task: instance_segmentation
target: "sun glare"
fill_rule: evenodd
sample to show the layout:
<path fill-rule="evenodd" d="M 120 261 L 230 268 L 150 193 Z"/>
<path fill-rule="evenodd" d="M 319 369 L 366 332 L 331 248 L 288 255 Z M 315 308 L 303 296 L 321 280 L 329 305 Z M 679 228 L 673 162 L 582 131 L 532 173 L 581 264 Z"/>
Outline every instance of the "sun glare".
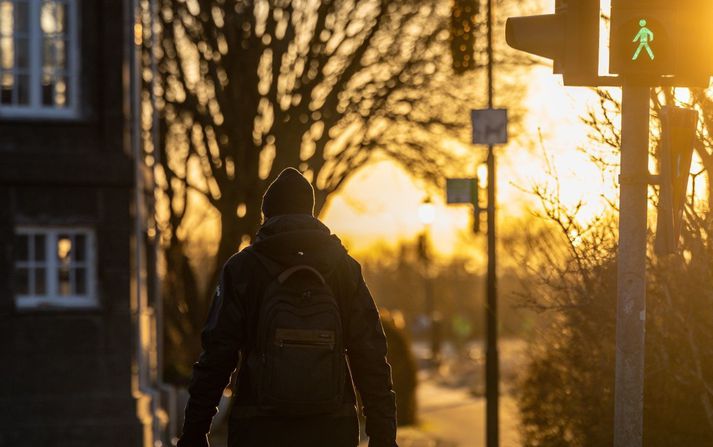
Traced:
<path fill-rule="evenodd" d="M 690 89 L 686 88 L 674 88 L 674 95 L 676 100 L 679 105 L 687 105 L 691 103 L 692 96 L 691 95 Z"/>

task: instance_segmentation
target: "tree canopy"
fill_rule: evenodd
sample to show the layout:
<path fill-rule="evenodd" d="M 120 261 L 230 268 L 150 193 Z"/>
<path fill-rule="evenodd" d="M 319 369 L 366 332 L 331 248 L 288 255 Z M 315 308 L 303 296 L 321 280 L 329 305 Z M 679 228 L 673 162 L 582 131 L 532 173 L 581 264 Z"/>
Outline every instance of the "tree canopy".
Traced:
<path fill-rule="evenodd" d="M 449 47 L 450 5 L 436 0 L 165 0 L 159 1 L 157 45 L 150 49 L 157 60 L 158 79 L 153 87 L 159 119 L 160 143 L 156 153 L 160 221 L 167 245 L 166 294 L 169 346 L 189 334 L 196 335 L 208 308 L 209 293 L 201 294 L 180 233 L 190 233 L 190 204 L 204 203 L 217 212 L 221 225 L 215 265 L 208 267 L 207 281 L 213 284 L 225 260 L 253 236 L 261 221 L 261 197 L 269 181 L 287 166 L 298 167 L 315 186 L 317 214 L 322 210 L 330 194 L 338 190 L 350 176 L 376 156 L 390 157 L 416 176 L 436 180 L 453 158 L 441 145 L 442 136 L 462 132 L 466 121 L 456 92 L 446 86 L 452 75 Z M 428 94 L 438 88 L 439 95 Z"/>

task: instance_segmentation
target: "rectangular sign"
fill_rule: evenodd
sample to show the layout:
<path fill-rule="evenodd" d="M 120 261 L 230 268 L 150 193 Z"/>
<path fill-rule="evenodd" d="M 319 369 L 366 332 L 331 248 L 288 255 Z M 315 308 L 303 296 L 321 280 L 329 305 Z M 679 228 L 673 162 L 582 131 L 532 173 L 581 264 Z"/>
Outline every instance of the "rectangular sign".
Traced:
<path fill-rule="evenodd" d="M 451 178 L 446 180 L 446 198 L 447 204 L 474 204 L 474 192 L 476 181 L 476 179 L 468 178 Z"/>
<path fill-rule="evenodd" d="M 481 109 L 471 111 L 473 137 L 472 142 L 475 144 L 491 145 L 506 144 L 508 141 L 508 117 L 506 109 Z"/>

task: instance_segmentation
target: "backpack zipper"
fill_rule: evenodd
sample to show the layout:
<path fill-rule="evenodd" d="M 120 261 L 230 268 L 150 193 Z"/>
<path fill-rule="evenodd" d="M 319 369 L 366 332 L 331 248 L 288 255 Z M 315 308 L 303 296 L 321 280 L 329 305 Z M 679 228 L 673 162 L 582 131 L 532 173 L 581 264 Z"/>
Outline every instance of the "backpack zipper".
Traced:
<path fill-rule="evenodd" d="M 294 348 L 327 348 L 333 351 L 334 347 L 334 343 L 329 341 L 307 340 L 280 339 L 277 344 L 281 348 L 289 347 Z"/>

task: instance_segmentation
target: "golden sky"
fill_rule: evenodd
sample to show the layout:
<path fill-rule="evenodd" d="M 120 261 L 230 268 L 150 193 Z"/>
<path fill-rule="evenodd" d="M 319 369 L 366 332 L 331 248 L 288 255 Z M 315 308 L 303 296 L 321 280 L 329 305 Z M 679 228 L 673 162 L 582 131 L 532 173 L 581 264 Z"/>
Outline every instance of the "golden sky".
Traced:
<path fill-rule="evenodd" d="M 610 183 L 577 147 L 588 145 L 588 129 L 579 118 L 588 108 L 597 104 L 593 92 L 583 88 L 564 88 L 560 77 L 552 75 L 550 67 L 536 67 L 528 78 L 529 90 L 522 103 L 513 105 L 496 102 L 496 106 L 525 108 L 523 128 L 528 131 L 521 135 L 512 135 L 508 145 L 497 148 L 499 223 L 503 225 L 528 213 L 528 209 L 536 206 L 533 197 L 521 190 L 546 180 L 547 157 L 560 178 L 562 198 L 571 205 L 582 199 L 587 203 L 581 217 L 586 219 L 604 210 L 601 194 L 611 197 L 614 192 Z M 342 192 L 333 197 L 323 215 L 325 222 L 357 251 L 379 242 L 394 245 L 399 239 L 413 239 L 423 228 L 418 218 L 418 208 L 424 198 L 431 195 L 436 205 L 436 218 L 432 228 L 432 238 L 444 255 L 453 252 L 462 239 L 458 234 L 470 228 L 470 209 L 467 205 L 449 206 L 444 205 L 444 192 L 425 188 L 423 182 L 413 179 L 393 162 L 382 161 L 365 168 L 349 181 Z M 476 167 L 468 167 L 461 172 L 461 176 L 472 176 Z M 469 150 L 486 152 L 484 147 L 469 146 Z M 541 132 L 543 145 L 539 143 Z"/>
<path fill-rule="evenodd" d="M 581 200 L 585 203 L 578 217 L 585 222 L 608 208 L 605 198 L 613 202 L 618 201 L 614 170 L 603 174 L 579 148 L 597 151 L 597 145 L 588 138 L 590 130 L 580 119 L 590 109 L 598 110 L 598 99 L 592 89 L 577 87 L 563 87 L 561 76 L 553 75 L 550 61 L 543 60 L 543 64 L 532 69 L 520 82 L 527 82 L 527 94 L 516 103 L 506 103 L 495 99 L 496 106 L 523 112 L 522 134 L 510 135 L 510 144 L 497 148 L 498 164 L 498 222 L 502 229 L 513 223 L 522 224 L 522 217 L 530 214 L 530 210 L 537 207 L 537 201 L 523 190 L 530 190 L 532 185 L 553 182 L 546 173 L 548 169 L 556 173 L 560 181 L 559 189 L 563 203 L 573 205 Z M 416 216 L 423 197 L 431 195 L 436 205 L 436 218 L 432 228 L 433 240 L 443 254 L 452 254 L 463 241 L 462 234 L 471 227 L 469 206 L 445 206 L 443 191 L 426 190 L 423 183 L 413 179 L 393 162 L 382 161 L 366 168 L 349 181 L 344 189 L 331 200 L 322 216 L 331 229 L 349 242 L 350 247 L 359 252 L 380 241 L 394 246 L 400 239 L 413 239 L 423 228 Z M 601 25 L 600 74 L 608 74 L 608 29 L 604 19 Z M 530 14 L 554 12 L 554 0 L 533 0 L 523 5 Z M 495 33 L 495 52 L 506 50 L 503 32 Z M 689 95 L 687 89 L 677 89 L 676 98 L 684 103 Z M 473 175 L 476 167 L 466 167 L 457 175 L 465 177 Z M 609 15 L 610 0 L 601 0 L 602 14 Z M 467 145 L 467 150 L 485 152 L 485 148 Z M 496 93 L 498 88 L 498 75 L 509 76 L 496 68 Z M 701 169 L 694 156 L 693 172 Z M 655 173 L 655 164 L 652 158 L 649 169 Z M 620 97 L 619 89 L 613 89 L 613 97 Z M 473 104 L 471 108 L 477 108 L 483 104 Z"/>
<path fill-rule="evenodd" d="M 545 60 L 543 65 L 532 69 L 530 75 L 523 76 L 521 82 L 528 82 L 527 95 L 518 103 L 508 104 L 498 100 L 498 75 L 511 75 L 495 69 L 495 107 L 516 108 L 524 113 L 523 134 L 510 136 L 510 144 L 497 148 L 499 225 L 503 225 L 527 213 L 535 205 L 534 198 L 521 190 L 546 180 L 547 156 L 560 177 L 564 199 L 572 204 L 584 198 L 588 203 L 582 217 L 586 218 L 602 210 L 601 193 L 611 194 L 611 188 L 598 171 L 577 148 L 587 143 L 587 129 L 580 119 L 586 108 L 596 104 L 593 93 L 585 88 L 565 88 L 560 77 L 552 74 L 551 64 Z M 445 191 L 426 190 L 424 183 L 414 179 L 392 162 L 382 161 L 366 168 L 354 176 L 340 193 L 332 197 L 322 217 L 333 231 L 349 242 L 350 247 L 359 252 L 380 241 L 394 246 L 400 239 L 411 239 L 424 229 L 418 218 L 418 208 L 424 198 L 430 195 L 436 205 L 436 218 L 432 227 L 433 240 L 443 254 L 451 254 L 462 241 L 462 233 L 467 232 L 471 224 L 470 207 L 466 205 L 448 206 L 444 204 Z M 528 13 L 544 13 L 554 11 L 554 1 L 533 0 L 527 7 Z M 506 50 L 505 35 L 501 32 L 494 35 L 494 52 Z M 459 176 L 469 177 L 474 174 L 476 167 L 465 167 Z M 485 147 L 468 146 L 468 150 L 485 153 Z M 482 107 L 482 104 L 473 104 L 472 108 Z"/>
<path fill-rule="evenodd" d="M 524 116 L 520 133 L 511 132 L 509 144 L 497 148 L 498 168 L 498 226 L 503 229 L 522 223 L 538 205 L 534 197 L 523 191 L 553 181 L 546 173 L 555 171 L 560 181 L 559 189 L 563 202 L 572 205 L 582 200 L 584 205 L 578 217 L 585 222 L 608 208 L 603 196 L 616 203 L 615 171 L 603 174 L 579 148 L 598 149 L 588 137 L 590 131 L 580 118 L 590 109 L 598 109 L 598 98 L 589 88 L 563 87 L 561 76 L 552 75 L 551 62 L 543 60 L 543 64 L 532 68 L 524 74 L 506 73 L 496 67 L 495 106 L 507 108 Z M 321 217 L 346 243 L 355 252 L 363 251 L 381 243 L 394 246 L 401 240 L 413 240 L 424 228 L 418 218 L 418 209 L 425 197 L 431 197 L 436 207 L 436 218 L 430 228 L 432 240 L 444 256 L 460 251 L 477 258 L 479 253 L 473 253 L 472 244 L 463 249 L 464 236 L 470 233 L 472 211 L 468 205 L 446 206 L 444 202 L 445 193 L 412 177 L 391 160 L 376 160 L 355 174 L 338 194 L 331 197 Z M 498 89 L 505 90 L 506 77 L 514 78 L 518 75 L 527 86 L 526 95 L 511 103 L 498 99 Z M 525 5 L 530 13 L 539 13 L 532 5 L 540 5 L 540 13 L 553 12 L 554 0 L 533 0 Z M 503 32 L 495 34 L 495 51 L 506 51 Z M 476 166 L 466 166 L 454 175 L 470 178 L 475 172 Z M 486 148 L 463 144 L 463 150 L 482 154 L 484 161 Z M 197 216 L 202 225 L 211 225 L 211 216 Z M 602 38 L 602 61 L 607 61 L 606 39 Z M 684 100 L 687 92 L 681 89 L 676 96 Z M 603 13 L 607 13 L 608 1 L 602 0 Z M 471 108 L 479 108 L 484 104 L 473 104 Z M 601 70 L 606 70 L 606 64 L 600 64 Z M 609 34 L 603 29 L 602 36 Z"/>

